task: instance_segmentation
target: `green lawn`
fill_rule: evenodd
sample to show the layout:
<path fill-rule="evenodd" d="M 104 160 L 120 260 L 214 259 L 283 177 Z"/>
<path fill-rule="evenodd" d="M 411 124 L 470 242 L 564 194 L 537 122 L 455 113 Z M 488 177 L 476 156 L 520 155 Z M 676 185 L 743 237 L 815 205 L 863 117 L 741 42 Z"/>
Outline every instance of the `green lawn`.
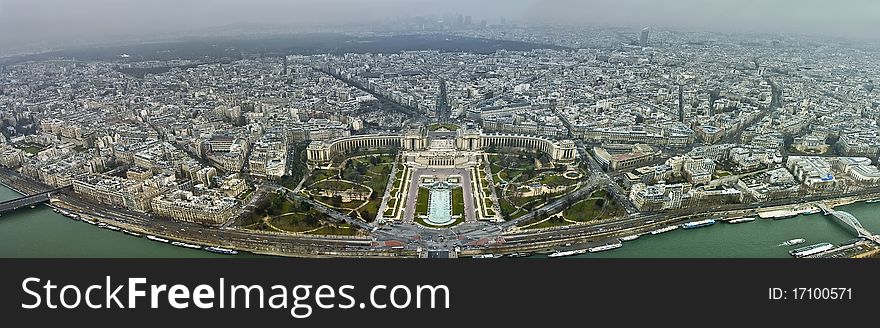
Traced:
<path fill-rule="evenodd" d="M 491 198 L 487 197 L 485 198 L 484 199 L 484 203 L 486 208 L 491 208 L 495 205 L 494 204 Z"/>
<path fill-rule="evenodd" d="M 293 232 L 302 232 L 318 228 L 322 226 L 321 222 L 316 218 L 312 218 L 313 222 L 306 219 L 310 215 L 315 215 L 310 213 L 306 214 L 302 213 L 290 213 L 286 215 L 271 218 L 270 221 L 273 226 L 282 230 Z"/>
<path fill-rule="evenodd" d="M 254 192 L 254 189 L 250 189 L 250 188 L 246 190 L 237 197 L 239 199 L 245 199 Z"/>
<path fill-rule="evenodd" d="M 606 219 L 611 218 L 618 214 L 621 209 L 616 202 L 608 197 L 607 193 L 603 190 L 597 190 L 592 193 L 590 198 L 582 200 L 563 211 L 563 215 L 566 219 L 574 221 L 583 222 L 600 219 Z"/>
<path fill-rule="evenodd" d="M 583 222 L 589 221 L 597 219 L 602 210 L 602 204 L 597 203 L 605 201 L 601 199 L 586 199 L 576 203 L 567 209 L 563 211 L 563 215 L 566 219 L 574 221 Z"/>
<path fill-rule="evenodd" d="M 452 215 L 463 215 L 464 211 L 464 207 L 463 188 L 454 188 L 452 191 Z"/>
<path fill-rule="evenodd" d="M 336 176 L 338 172 L 337 170 L 327 170 L 315 169 L 309 178 L 304 185 L 307 186 L 317 181 L 319 181 Z"/>
<path fill-rule="evenodd" d="M 504 168 L 499 165 L 498 165 L 494 163 L 490 164 L 490 169 L 493 174 L 497 173 L 504 169 Z"/>
<path fill-rule="evenodd" d="M 514 213 L 517 210 L 515 206 L 508 201 L 504 199 L 500 199 L 500 204 L 499 204 L 501 211 L 502 214 L 506 214 L 510 215 Z"/>
<path fill-rule="evenodd" d="M 43 149 L 41 148 L 36 146 L 30 145 L 25 147 L 22 150 L 25 152 L 32 154 L 36 154 Z"/>
<path fill-rule="evenodd" d="M 359 229 L 353 228 L 347 224 L 342 224 L 337 227 L 332 225 L 326 225 L 315 231 L 309 232 L 309 234 L 324 235 L 344 235 L 349 236 L 358 235 Z"/>
<path fill-rule="evenodd" d="M 416 216 L 421 215 L 426 215 L 428 211 L 428 204 L 429 190 L 425 188 L 418 188 L 418 194 L 416 202 L 415 214 Z"/>
<path fill-rule="evenodd" d="M 372 222 L 376 218 L 381 201 L 381 198 L 377 198 L 369 201 L 369 202 L 359 209 L 361 216 L 368 222 Z"/>
<path fill-rule="evenodd" d="M 338 180 L 324 180 L 326 181 L 319 182 L 315 184 L 309 188 L 316 192 L 320 190 L 325 190 L 344 191 L 353 188 L 358 191 L 367 191 L 367 189 L 362 186 L 357 185 L 350 182 Z"/>

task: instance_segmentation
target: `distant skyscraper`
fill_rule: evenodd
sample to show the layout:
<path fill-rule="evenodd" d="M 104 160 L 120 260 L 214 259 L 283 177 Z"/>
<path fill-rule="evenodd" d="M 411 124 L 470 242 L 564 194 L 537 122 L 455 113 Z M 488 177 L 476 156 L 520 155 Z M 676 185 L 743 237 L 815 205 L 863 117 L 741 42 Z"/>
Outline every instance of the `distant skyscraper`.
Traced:
<path fill-rule="evenodd" d="M 643 47 L 647 47 L 648 43 L 648 39 L 649 31 L 647 27 L 641 31 L 640 42 L 640 46 Z"/>
<path fill-rule="evenodd" d="M 470 15 L 466 15 L 464 19 L 464 25 L 466 26 L 470 26 L 472 23 L 472 17 Z"/>

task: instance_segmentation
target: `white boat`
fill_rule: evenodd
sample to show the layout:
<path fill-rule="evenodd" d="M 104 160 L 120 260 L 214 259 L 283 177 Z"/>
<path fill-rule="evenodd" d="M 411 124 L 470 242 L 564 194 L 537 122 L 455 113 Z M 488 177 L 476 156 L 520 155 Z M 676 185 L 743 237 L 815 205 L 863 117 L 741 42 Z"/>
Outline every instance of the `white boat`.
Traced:
<path fill-rule="evenodd" d="M 122 230 L 123 233 L 133 236 L 138 237 L 142 237 L 143 235 L 139 233 L 134 232 L 127 230 Z"/>
<path fill-rule="evenodd" d="M 151 235 L 147 235 L 147 239 L 154 241 L 166 243 L 170 242 L 168 241 L 170 240 L 159 237 Z"/>
<path fill-rule="evenodd" d="M 705 219 L 703 220 L 685 223 L 680 226 L 685 229 L 690 229 L 707 226 L 715 224 L 717 222 L 713 219 Z"/>
<path fill-rule="evenodd" d="M 792 239 L 779 244 L 779 246 L 792 246 L 804 243 L 806 240 L 802 238 L 798 238 L 796 239 Z"/>
<path fill-rule="evenodd" d="M 583 254 L 587 252 L 587 249 L 576 249 L 578 250 L 561 251 L 557 251 L 547 256 L 551 258 L 569 256 Z"/>
<path fill-rule="evenodd" d="M 817 214 L 821 212 L 821 210 L 816 208 L 812 208 L 814 209 L 807 210 L 801 213 L 807 215 Z"/>
<path fill-rule="evenodd" d="M 479 254 L 472 256 L 472 258 L 499 258 L 503 255 L 499 254 Z"/>
<path fill-rule="evenodd" d="M 622 247 L 622 244 L 618 242 L 619 243 L 608 244 L 589 248 L 588 251 L 592 253 L 598 252 L 605 251 Z"/>
<path fill-rule="evenodd" d="M 676 225 L 671 225 L 673 226 L 669 226 L 662 228 L 650 231 L 650 234 L 655 235 L 660 234 L 678 229 L 680 227 Z"/>
<path fill-rule="evenodd" d="M 747 217 L 745 218 L 740 218 L 728 220 L 727 223 L 734 224 L 744 223 L 753 221 L 756 219 L 753 217 Z"/>
<path fill-rule="evenodd" d="M 101 228 L 103 228 L 114 231 L 119 231 L 122 230 L 118 227 L 117 227 L 110 225 L 106 225 L 106 224 Z"/>
<path fill-rule="evenodd" d="M 621 237 L 618 239 L 621 241 L 630 241 L 638 239 L 641 236 L 638 234 L 634 234 L 636 235 L 632 235 Z"/>
<path fill-rule="evenodd" d="M 821 253 L 834 248 L 834 245 L 826 242 L 817 244 L 811 245 L 799 248 L 789 251 L 789 254 L 795 257 L 804 257 Z"/>
<path fill-rule="evenodd" d="M 201 249 L 202 247 L 203 246 L 192 244 L 187 243 L 183 242 L 175 241 L 170 243 L 173 244 L 171 245 L 182 247 L 196 249 Z"/>
<path fill-rule="evenodd" d="M 211 247 L 206 247 L 203 249 L 212 252 L 230 255 L 233 255 L 238 254 L 238 251 L 231 249 L 230 249 L 219 247 L 209 246 Z"/>

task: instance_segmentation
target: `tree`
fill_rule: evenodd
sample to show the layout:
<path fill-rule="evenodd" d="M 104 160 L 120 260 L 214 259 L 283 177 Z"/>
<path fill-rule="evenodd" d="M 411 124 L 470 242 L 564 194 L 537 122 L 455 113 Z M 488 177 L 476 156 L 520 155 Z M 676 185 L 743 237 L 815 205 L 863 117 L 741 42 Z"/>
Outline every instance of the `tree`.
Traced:
<path fill-rule="evenodd" d="M 318 224 L 320 220 L 315 216 L 311 214 L 307 214 L 304 219 L 303 222 L 307 224 L 309 226 L 314 226 Z"/>
<path fill-rule="evenodd" d="M 597 199 L 595 202 L 595 206 L 600 208 L 604 206 L 605 202 L 605 200 L 603 199 Z"/>
<path fill-rule="evenodd" d="M 367 222 L 373 222 L 375 218 L 375 216 L 371 213 L 365 210 L 366 211 L 361 212 L 361 217 Z"/>

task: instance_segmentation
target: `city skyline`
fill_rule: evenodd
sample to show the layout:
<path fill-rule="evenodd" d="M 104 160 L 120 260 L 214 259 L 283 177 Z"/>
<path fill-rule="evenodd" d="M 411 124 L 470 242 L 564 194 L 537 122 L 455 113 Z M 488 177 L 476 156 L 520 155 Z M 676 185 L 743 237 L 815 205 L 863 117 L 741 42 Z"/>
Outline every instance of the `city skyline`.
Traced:
<path fill-rule="evenodd" d="M 175 39 L 185 37 L 272 33 L 289 33 L 312 29 L 331 30 L 340 25 L 365 25 L 382 30 L 394 29 L 394 22 L 416 18 L 434 18 L 434 22 L 455 19 L 456 15 L 474 17 L 470 25 L 505 23 L 509 24 L 591 26 L 627 26 L 640 29 L 645 26 L 679 29 L 743 33 L 791 33 L 863 39 L 876 39 L 876 34 L 868 31 L 880 29 L 880 23 L 876 18 L 880 10 L 880 3 L 862 0 L 852 0 L 831 4 L 825 1 L 744 1 L 725 0 L 705 1 L 683 0 L 573 1 L 569 0 L 549 1 L 526 0 L 504 1 L 367 0 L 295 1 L 261 0 L 252 3 L 229 0 L 207 2 L 200 0 L 182 2 L 89 0 L 76 2 L 52 0 L 31 1 L 5 0 L 0 3 L 0 47 L 11 49 L 44 50 L 62 45 L 94 44 Z"/>

